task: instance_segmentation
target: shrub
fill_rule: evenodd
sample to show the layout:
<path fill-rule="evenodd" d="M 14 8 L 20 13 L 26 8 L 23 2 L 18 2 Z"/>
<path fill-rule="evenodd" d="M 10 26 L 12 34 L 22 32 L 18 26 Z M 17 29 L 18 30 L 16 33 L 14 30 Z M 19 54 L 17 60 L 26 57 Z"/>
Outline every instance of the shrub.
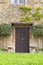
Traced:
<path fill-rule="evenodd" d="M 37 26 L 32 26 L 31 29 L 34 36 L 43 36 L 43 25 L 35 25 Z"/>
<path fill-rule="evenodd" d="M 43 51 L 43 48 L 36 48 L 36 51 Z"/>
<path fill-rule="evenodd" d="M 11 25 L 9 24 L 0 24 L 0 36 L 10 36 L 11 34 L 12 29 L 11 31 Z"/>

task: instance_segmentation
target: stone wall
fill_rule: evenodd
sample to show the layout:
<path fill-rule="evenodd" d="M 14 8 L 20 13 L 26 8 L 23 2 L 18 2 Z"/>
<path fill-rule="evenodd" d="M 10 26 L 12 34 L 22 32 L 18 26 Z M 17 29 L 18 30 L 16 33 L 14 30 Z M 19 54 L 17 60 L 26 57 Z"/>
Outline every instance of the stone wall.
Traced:
<path fill-rule="evenodd" d="M 30 46 L 32 46 L 36 48 L 43 48 L 43 37 L 35 37 L 33 36 L 31 30 L 30 33 Z"/>
<path fill-rule="evenodd" d="M 19 9 L 19 5 L 18 4 L 14 5 L 9 3 L 9 0 L 0 0 L 0 23 L 17 23 L 21 21 L 19 20 L 21 16 L 21 12 L 22 13 Z M 12 46 L 14 51 L 15 51 L 15 27 L 12 32 L 12 35 L 10 37 L 4 38 L 0 38 L 0 47 L 5 48 L 9 49 L 7 48 L 10 46 Z M 41 47 L 42 47 L 43 43 L 43 38 L 34 38 L 32 34 L 32 32 L 30 32 L 30 46 Z M 29 6 L 33 8 L 33 12 L 34 12 L 34 8 L 38 6 L 42 6 L 43 9 L 43 0 L 26 0 L 26 1 L 25 5 L 28 6 Z M 36 23 L 34 20 L 34 25 L 41 23 L 41 21 L 42 21 L 43 24 L 43 20 L 41 20 L 40 21 L 36 21 Z M 37 45 L 40 44 L 39 46 Z M 42 10 L 42 12 L 43 12 L 43 11 Z M 42 40 L 42 41 L 41 42 L 41 40 Z"/>
<path fill-rule="evenodd" d="M 25 0 L 25 4 L 26 6 L 30 6 L 30 7 L 34 8 L 38 6 L 42 6 L 43 8 L 43 0 Z M 3 8 L 9 7 L 10 3 L 11 5 L 10 0 L 0 0 L 0 10 L 5 9 Z M 17 0 L 16 1 L 18 1 L 15 3 L 17 4 L 12 4 L 15 5 L 19 5 L 17 2 L 19 1 Z"/>
<path fill-rule="evenodd" d="M 11 4 L 9 0 L 3 0 L 5 2 L 1 4 L 0 5 L 0 22 L 2 23 L 6 22 L 4 23 L 10 23 L 19 22 L 21 20 L 19 20 L 21 17 L 21 12 L 19 8 L 19 5 L 18 4 L 14 5 L 16 4 Z M 43 9 L 43 2 L 40 0 L 35 1 L 37 0 L 26 0 L 26 1 L 25 5 L 33 8 L 33 11 L 31 12 L 34 12 L 34 8 L 38 7 L 36 6 L 41 6 Z M 36 22 L 35 23 L 35 24 L 39 22 L 40 21 Z M 43 11 L 43 10 L 41 11 L 42 13 Z M 42 21 L 43 23 L 43 20 L 41 20 Z M 1 1 L 2 1 L 2 0 L 1 0 Z"/>
<path fill-rule="evenodd" d="M 27 6 L 30 6 L 34 8 L 38 6 L 42 6 L 43 8 L 43 0 L 28 0 L 27 2 Z"/>
<path fill-rule="evenodd" d="M 1 11 L 8 7 L 9 3 L 9 0 L 0 0 L 0 11 Z"/>

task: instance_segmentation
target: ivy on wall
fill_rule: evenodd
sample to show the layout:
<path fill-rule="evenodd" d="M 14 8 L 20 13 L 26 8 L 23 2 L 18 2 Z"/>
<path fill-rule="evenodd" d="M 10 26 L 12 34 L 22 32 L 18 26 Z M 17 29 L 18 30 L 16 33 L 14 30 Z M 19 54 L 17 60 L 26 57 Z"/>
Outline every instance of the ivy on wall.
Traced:
<path fill-rule="evenodd" d="M 31 7 L 23 6 L 20 7 L 20 8 L 25 14 L 25 15 L 29 12 L 31 11 Z"/>
<path fill-rule="evenodd" d="M 11 25 L 9 24 L 0 24 L 0 36 L 10 36 L 12 31 L 11 29 Z"/>
<path fill-rule="evenodd" d="M 22 6 L 19 8 L 23 11 L 22 16 L 20 20 L 22 22 L 29 22 L 31 20 L 41 20 L 43 17 L 43 13 L 41 11 L 43 10 L 42 7 L 38 6 L 37 9 L 36 7 L 34 13 L 31 7 Z M 34 36 L 43 36 L 43 25 L 35 25 L 37 26 L 32 26 L 31 29 Z M 23 14 L 24 12 L 24 16 Z"/>
<path fill-rule="evenodd" d="M 21 22 L 27 22 L 28 21 L 29 22 L 30 20 L 39 20 L 43 18 L 43 13 L 41 11 L 42 10 L 42 7 L 39 7 L 39 6 L 37 8 L 36 7 L 34 12 L 32 12 L 32 8 L 31 7 L 22 6 L 20 8 L 23 11 L 22 16 L 20 20 Z M 28 18 L 26 19 L 26 18 Z M 29 19 L 27 20 L 27 19 Z"/>
<path fill-rule="evenodd" d="M 37 7 L 35 12 L 34 12 L 32 16 L 33 16 L 34 20 L 41 20 L 39 19 L 43 18 L 43 13 L 41 13 L 42 8 L 41 7 Z"/>
<path fill-rule="evenodd" d="M 30 21 L 31 17 L 30 16 L 27 16 L 23 17 L 19 20 L 22 22 L 26 22 Z"/>
<path fill-rule="evenodd" d="M 32 33 L 34 36 L 43 36 L 43 25 L 35 25 L 37 26 L 33 26 L 31 27 Z"/>

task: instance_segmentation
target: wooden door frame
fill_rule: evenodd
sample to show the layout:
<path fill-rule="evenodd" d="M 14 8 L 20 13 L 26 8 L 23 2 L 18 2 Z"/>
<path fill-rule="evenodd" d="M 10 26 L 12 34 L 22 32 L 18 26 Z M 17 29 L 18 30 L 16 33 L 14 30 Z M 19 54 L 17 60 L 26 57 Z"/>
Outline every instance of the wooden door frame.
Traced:
<path fill-rule="evenodd" d="M 16 28 L 21 28 L 21 27 L 24 27 L 24 28 L 29 28 L 29 42 L 28 43 L 29 43 L 29 45 L 28 46 L 30 45 L 30 28 L 33 24 L 15 24 L 15 23 L 11 23 L 12 26 L 13 26 L 13 29 L 15 29 L 15 52 L 16 52 Z M 28 48 L 30 48 L 28 47 Z M 29 49 L 28 50 L 29 50 Z"/>

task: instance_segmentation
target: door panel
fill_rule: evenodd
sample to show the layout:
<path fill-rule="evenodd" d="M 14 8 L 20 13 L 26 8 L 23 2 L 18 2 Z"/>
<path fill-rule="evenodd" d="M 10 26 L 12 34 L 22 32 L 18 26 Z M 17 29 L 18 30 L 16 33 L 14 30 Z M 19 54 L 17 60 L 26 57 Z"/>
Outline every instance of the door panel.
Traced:
<path fill-rule="evenodd" d="M 16 28 L 16 42 L 15 47 L 16 47 L 15 51 L 18 52 L 29 52 L 29 29 L 27 28 Z"/>

